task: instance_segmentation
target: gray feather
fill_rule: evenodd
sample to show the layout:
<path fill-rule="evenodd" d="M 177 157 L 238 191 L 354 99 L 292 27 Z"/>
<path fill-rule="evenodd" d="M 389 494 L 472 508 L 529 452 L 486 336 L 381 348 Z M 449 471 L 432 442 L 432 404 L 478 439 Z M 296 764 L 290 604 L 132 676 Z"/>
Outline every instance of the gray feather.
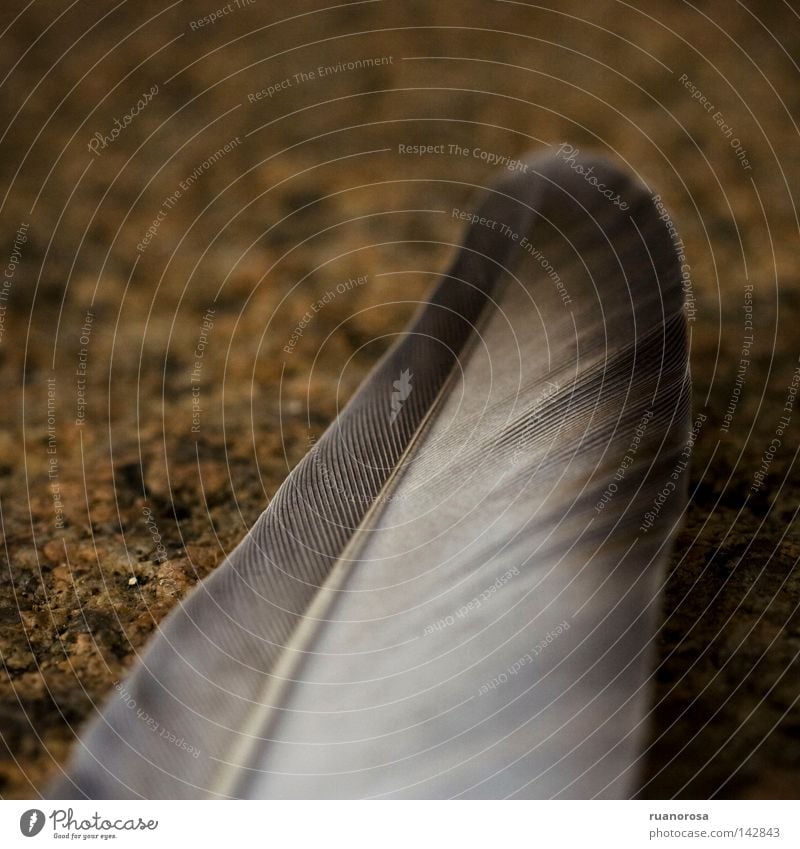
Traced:
<path fill-rule="evenodd" d="M 452 264 L 400 342 L 385 356 L 226 561 L 170 615 L 136 668 L 85 731 L 52 797 L 311 798 L 414 797 L 617 798 L 634 794 L 646 730 L 651 653 L 664 566 L 686 502 L 690 404 L 683 299 L 674 247 L 645 187 L 601 158 L 579 161 L 629 206 L 612 202 L 567 162 L 545 155 L 489 191 Z M 172 737 L 154 732 L 145 715 Z"/>

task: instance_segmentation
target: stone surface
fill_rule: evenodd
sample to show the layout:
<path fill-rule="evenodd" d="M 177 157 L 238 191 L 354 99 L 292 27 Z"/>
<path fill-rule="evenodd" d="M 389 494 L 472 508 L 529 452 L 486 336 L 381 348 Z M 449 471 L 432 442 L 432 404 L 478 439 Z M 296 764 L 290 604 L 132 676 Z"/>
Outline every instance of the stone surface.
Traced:
<path fill-rule="evenodd" d="M 191 27 L 193 11 L 147 0 L 112 11 L 93 1 L 63 12 L 59 4 L 26 5 L 15 0 L 3 4 L 2 98 L 7 134 L 2 142 L 2 264 L 17 256 L 1 320 L 0 474 L 4 566 L 0 571 L 0 796 L 35 797 L 64 758 L 82 723 L 133 661 L 166 613 L 230 551 L 414 309 L 460 234 L 451 209 L 468 207 L 477 189 L 500 172 L 475 150 L 513 159 L 529 149 L 561 144 L 606 149 L 658 190 L 684 241 L 692 280 L 695 410 L 708 415 L 695 448 L 690 506 L 668 581 L 643 794 L 652 797 L 793 797 L 800 760 L 800 661 L 798 485 L 794 472 L 800 412 L 793 410 L 758 493 L 751 488 L 780 423 L 800 350 L 795 320 L 800 298 L 794 189 L 799 175 L 797 56 L 800 42 L 797 17 L 783 4 L 558 3 L 559 12 L 486 2 L 359 4 L 280 22 L 281 8 L 261 0 L 201 29 Z M 745 328 L 746 285 L 752 285 L 753 344 L 741 387 L 736 382 Z M 303 316 L 340 283 L 366 275 L 367 281 L 328 299 L 301 328 Z M 129 115 L 132 120 L 96 154 L 87 145 Z M 444 145 L 445 154 L 400 154 L 399 145 Z M 382 65 L 336 69 L 337 63 L 382 57 Z M 139 110 L 136 102 L 156 84 L 159 91 Z M 737 399 L 729 428 L 723 427 L 732 397 Z M 261 91 L 289 79 L 271 96 Z M 14 235 L 27 223 L 26 243 Z"/>

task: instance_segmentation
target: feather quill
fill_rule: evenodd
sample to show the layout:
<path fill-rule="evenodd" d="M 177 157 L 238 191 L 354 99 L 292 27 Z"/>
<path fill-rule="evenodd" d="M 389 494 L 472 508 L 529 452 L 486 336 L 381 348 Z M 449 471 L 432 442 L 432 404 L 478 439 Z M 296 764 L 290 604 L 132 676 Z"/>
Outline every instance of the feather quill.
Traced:
<path fill-rule="evenodd" d="M 666 561 L 686 503 L 691 399 L 682 288 L 671 235 L 644 185 L 603 158 L 542 156 L 526 159 L 525 168 L 487 191 L 449 268 L 398 343 L 384 357 L 225 562 L 170 615 L 125 683 L 87 727 L 62 778 L 50 789 L 53 798 L 624 798 L 635 794 L 646 731 L 651 652 Z"/>

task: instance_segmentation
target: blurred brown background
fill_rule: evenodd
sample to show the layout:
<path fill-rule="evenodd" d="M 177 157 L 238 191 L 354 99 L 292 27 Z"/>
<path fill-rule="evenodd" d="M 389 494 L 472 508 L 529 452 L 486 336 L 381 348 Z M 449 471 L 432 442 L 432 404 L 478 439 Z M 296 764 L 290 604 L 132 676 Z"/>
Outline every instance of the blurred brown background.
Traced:
<path fill-rule="evenodd" d="M 800 352 L 797 187 L 800 24 L 795 4 L 739 2 L 554 3 L 378 1 L 333 6 L 248 2 L 14 2 L 0 10 L 1 148 L 0 479 L 4 563 L 0 571 L 0 796 L 36 797 L 64 759 L 77 731 L 173 605 L 231 549 L 374 362 L 376 336 L 386 348 L 449 257 L 461 227 L 449 214 L 501 171 L 480 157 L 449 154 L 449 144 L 509 157 L 564 142 L 604 150 L 633 168 L 664 199 L 685 243 L 693 286 L 692 358 L 696 410 L 709 416 L 695 450 L 691 502 L 668 582 L 643 796 L 794 797 L 800 757 L 800 638 L 796 459 L 800 411 L 793 410 L 758 492 L 751 487 L 777 431 Z M 291 338 L 310 305 L 340 282 L 368 278 L 337 296 Z M 740 368 L 747 285 L 752 285 L 754 343 L 746 366 Z M 401 153 L 399 145 L 444 145 L 445 152 L 420 157 Z"/>

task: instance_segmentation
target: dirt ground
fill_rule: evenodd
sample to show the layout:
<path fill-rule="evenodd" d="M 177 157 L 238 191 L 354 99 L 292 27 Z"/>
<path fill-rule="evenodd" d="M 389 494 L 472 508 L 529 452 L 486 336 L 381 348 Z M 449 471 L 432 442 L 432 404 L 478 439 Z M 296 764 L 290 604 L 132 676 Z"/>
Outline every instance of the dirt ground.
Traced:
<path fill-rule="evenodd" d="M 63 762 L 79 728 L 176 602 L 232 548 L 375 361 L 375 336 L 389 344 L 450 254 L 461 228 L 446 211 L 468 206 L 477 189 L 502 171 L 496 160 L 563 143 L 603 150 L 628 164 L 660 195 L 683 239 L 688 265 L 695 412 L 706 415 L 695 449 L 688 516 L 669 571 L 643 796 L 794 798 L 800 761 L 800 538 L 796 460 L 800 419 L 793 392 L 800 351 L 797 188 L 800 20 L 792 3 L 558 1 L 550 7 L 498 0 L 284 5 L 242 0 L 209 22 L 221 4 L 11 2 L 0 9 L 2 102 L 0 245 L 0 501 L 4 563 L 0 571 L 0 796 L 35 798 Z M 339 283 L 344 289 L 296 333 L 309 306 Z M 405 145 L 441 145 L 423 157 L 405 152 Z M 396 301 L 390 327 L 379 304 Z"/>

